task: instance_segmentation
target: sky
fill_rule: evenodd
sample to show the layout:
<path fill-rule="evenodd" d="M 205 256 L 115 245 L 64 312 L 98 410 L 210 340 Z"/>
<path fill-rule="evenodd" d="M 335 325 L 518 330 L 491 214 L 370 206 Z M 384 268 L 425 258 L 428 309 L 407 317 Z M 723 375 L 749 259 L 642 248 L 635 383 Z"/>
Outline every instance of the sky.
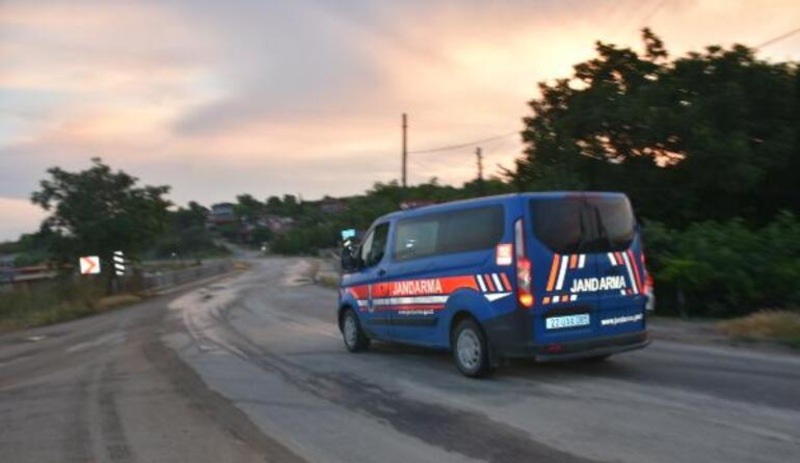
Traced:
<path fill-rule="evenodd" d="M 208 205 L 248 193 L 261 200 L 273 195 L 295 194 L 305 199 L 359 194 L 377 183 L 400 179 L 401 113 L 408 113 L 409 184 L 418 184 L 436 176 L 441 183 L 459 185 L 476 176 L 475 147 L 426 153 L 414 152 L 504 135 L 482 145 L 486 173 L 497 173 L 499 165 L 510 167 L 523 148 L 517 135 L 530 111 L 526 103 L 537 96 L 537 82 L 568 76 L 574 64 L 593 57 L 595 40 L 640 48 L 639 28 L 651 26 L 674 57 L 713 44 L 755 46 L 800 26 L 800 11 L 795 0 L 438 0 L 283 0 L 129 0 L 0 0 L 0 242 L 36 230 L 45 213 L 28 200 L 52 165 L 74 171 L 86 169 L 94 156 L 139 178 L 144 185 L 171 185 L 170 200 L 181 206 L 192 200 Z M 800 33 L 760 49 L 759 57 L 773 61 L 800 61 Z"/>

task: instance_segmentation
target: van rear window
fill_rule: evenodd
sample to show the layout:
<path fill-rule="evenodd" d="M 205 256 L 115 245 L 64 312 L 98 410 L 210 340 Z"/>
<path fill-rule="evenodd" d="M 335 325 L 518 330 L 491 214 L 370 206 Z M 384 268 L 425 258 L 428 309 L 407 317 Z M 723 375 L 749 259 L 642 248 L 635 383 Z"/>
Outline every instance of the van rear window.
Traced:
<path fill-rule="evenodd" d="M 620 251 L 628 248 L 633 240 L 635 221 L 629 201 L 624 197 L 573 196 L 565 198 L 536 199 L 530 200 L 530 206 L 534 236 L 551 251 L 561 254 L 567 254 Z"/>

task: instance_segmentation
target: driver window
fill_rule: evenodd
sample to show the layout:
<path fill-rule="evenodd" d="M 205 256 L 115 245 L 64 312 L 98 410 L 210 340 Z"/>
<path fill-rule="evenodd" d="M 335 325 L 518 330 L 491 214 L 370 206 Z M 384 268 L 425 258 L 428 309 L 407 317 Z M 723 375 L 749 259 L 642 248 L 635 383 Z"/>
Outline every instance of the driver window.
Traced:
<path fill-rule="evenodd" d="M 369 252 L 372 246 L 373 240 L 374 240 L 375 230 L 373 230 L 368 233 L 366 237 L 363 241 L 361 246 L 359 250 L 359 259 L 361 263 L 366 266 L 367 261 L 368 263 Z"/>
<path fill-rule="evenodd" d="M 362 246 L 360 252 L 360 257 L 364 267 L 371 267 L 379 263 L 382 259 L 384 255 L 388 239 L 389 223 L 378 225 L 371 233 L 369 233 Z"/>

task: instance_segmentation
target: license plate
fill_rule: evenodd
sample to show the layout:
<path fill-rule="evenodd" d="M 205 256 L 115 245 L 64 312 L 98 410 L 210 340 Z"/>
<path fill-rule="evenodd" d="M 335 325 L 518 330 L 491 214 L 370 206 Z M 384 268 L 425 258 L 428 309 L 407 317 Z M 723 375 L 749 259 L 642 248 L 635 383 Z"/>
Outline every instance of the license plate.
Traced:
<path fill-rule="evenodd" d="M 546 329 L 558 329 L 584 326 L 588 326 L 590 323 L 590 314 L 578 314 L 576 315 L 572 315 L 552 317 L 545 319 L 546 325 Z"/>

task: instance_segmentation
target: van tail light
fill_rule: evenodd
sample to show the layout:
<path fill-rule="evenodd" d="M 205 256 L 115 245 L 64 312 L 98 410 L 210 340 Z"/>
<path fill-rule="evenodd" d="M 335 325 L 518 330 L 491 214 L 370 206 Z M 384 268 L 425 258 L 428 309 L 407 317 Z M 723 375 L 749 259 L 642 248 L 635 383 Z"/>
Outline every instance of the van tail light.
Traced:
<path fill-rule="evenodd" d="M 524 235 L 524 225 L 522 219 L 518 219 L 514 224 L 515 240 L 516 267 L 517 281 L 517 295 L 520 305 L 525 308 L 531 308 L 534 304 L 534 297 L 532 291 L 532 274 L 533 270 L 532 265 L 526 254 Z"/>
<path fill-rule="evenodd" d="M 641 252 L 642 268 L 642 272 L 644 276 L 644 280 L 645 292 L 653 290 L 653 280 L 651 274 L 647 271 L 646 262 L 646 256 L 643 250 Z"/>

